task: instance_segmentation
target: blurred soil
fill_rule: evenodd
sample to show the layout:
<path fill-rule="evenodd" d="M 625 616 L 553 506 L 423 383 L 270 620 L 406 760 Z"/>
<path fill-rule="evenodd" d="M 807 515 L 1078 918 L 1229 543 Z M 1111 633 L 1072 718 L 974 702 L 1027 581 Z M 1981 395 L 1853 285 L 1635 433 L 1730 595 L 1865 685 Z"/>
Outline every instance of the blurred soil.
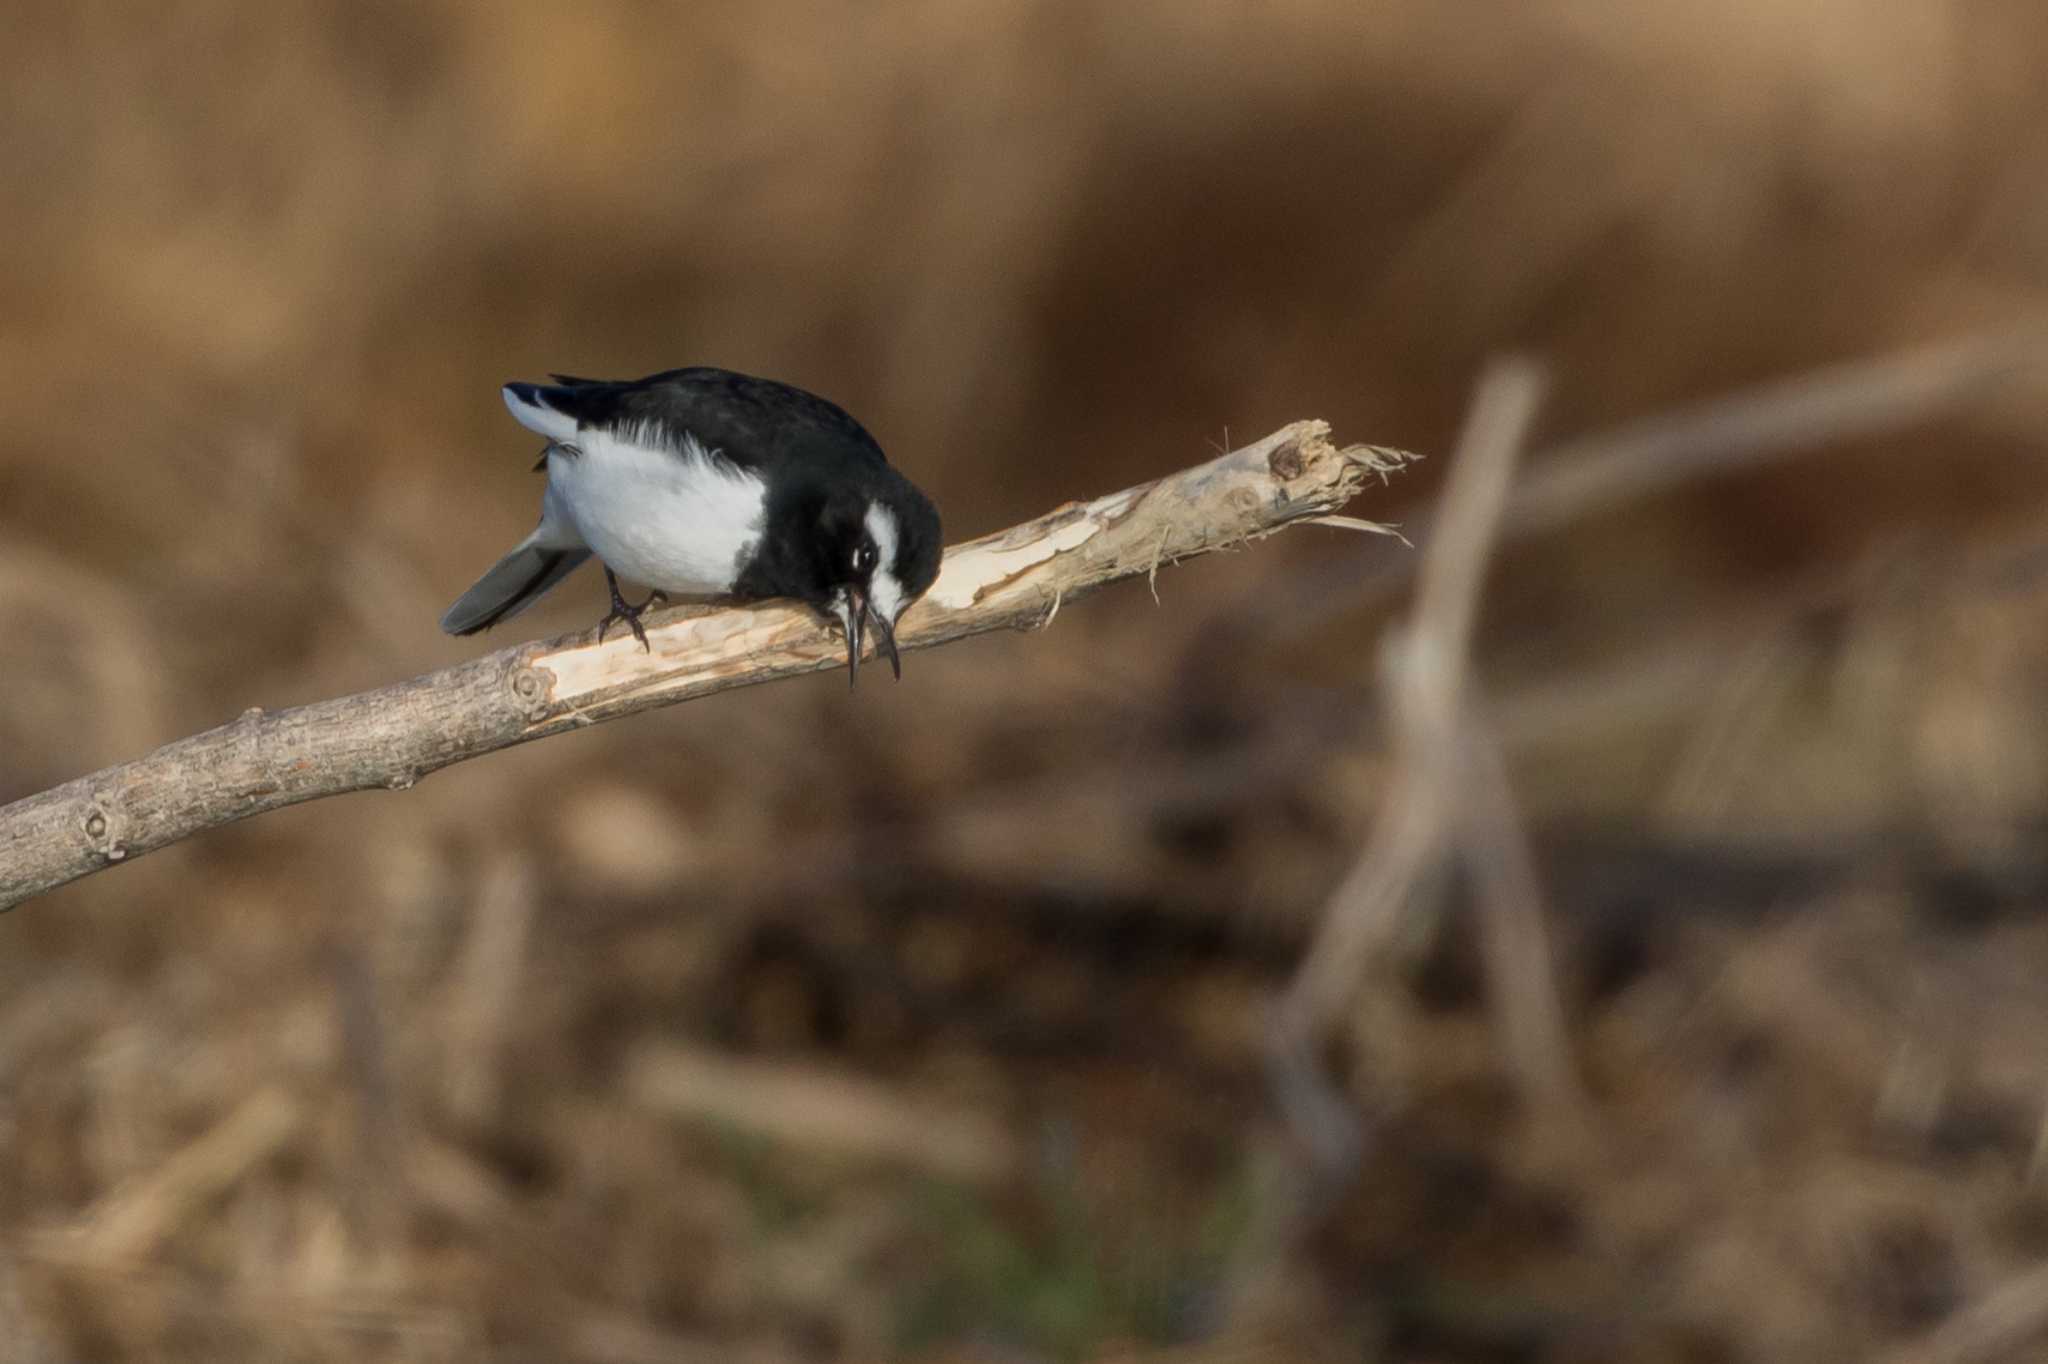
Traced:
<path fill-rule="evenodd" d="M 1643 499 L 1508 548 L 1488 589 L 1478 671 L 1536 841 L 1590 1132 L 1566 1141 L 1520 1104 L 1500 1049 L 1462 882 L 1434 885 L 1332 1051 L 1369 1134 L 1357 1178 L 1303 1226 L 1276 1213 L 1299 1151 L 1266 1094 L 1262 1026 L 1369 826 L 1386 773 L 1373 675 L 1386 613 L 1357 590 L 1401 545 L 1310 528 L 1075 605 L 1051 629 L 912 656 L 900 687 L 825 678 L 720 697 L 452 768 L 416 789 L 305 806 L 194 840 L 0 917 L 0 1360 L 1295 1359 L 1708 1362 L 1863 1359 L 1928 1340 L 2048 1258 L 2048 992 L 2044 390 L 2037 370 L 1956 414 Z M 0 271 L 1 801 L 232 717 L 403 678 L 475 652 L 434 629 L 439 608 L 531 523 L 538 488 L 495 385 L 552 370 L 625 375 L 699 361 L 776 374 L 844 401 L 941 504 L 954 540 L 1183 465 L 1302 416 L 1433 458 L 1356 510 L 1396 522 L 1428 505 L 1481 363 L 1523 347 L 1554 367 L 1545 439 L 1594 431 L 1766 380 L 2037 314 L 2048 286 L 2048 10 L 2022 3 L 1388 3 L 804 6 L 13 5 L 0 21 L 0 177 L 12 266 Z M 602 592 L 581 576 L 519 627 L 536 635 L 594 623 Z M 2048 1358 L 2042 1335 L 1981 1358 Z"/>

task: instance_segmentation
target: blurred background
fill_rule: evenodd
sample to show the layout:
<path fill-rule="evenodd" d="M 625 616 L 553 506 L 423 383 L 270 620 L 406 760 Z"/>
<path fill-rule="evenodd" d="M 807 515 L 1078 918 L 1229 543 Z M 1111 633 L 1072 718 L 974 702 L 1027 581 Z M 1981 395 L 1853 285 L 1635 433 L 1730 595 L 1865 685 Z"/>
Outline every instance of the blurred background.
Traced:
<path fill-rule="evenodd" d="M 1475 665 L 1536 851 L 1571 1058 L 1588 1096 L 1579 1140 L 1548 1136 L 1512 1083 L 1461 877 L 1432 879 L 1327 1057 L 1367 1135 L 1350 1182 L 1300 1215 L 1300 1147 L 1267 1094 L 1264 1023 L 1364 840 L 1387 776 L 1375 665 L 1409 549 L 1312 527 L 1071 605 L 1044 634 L 990 636 L 910 658 L 900 687 L 823 676 L 713 698 L 458 765 L 411 791 L 323 801 L 208 834 L 0 917 L 0 1360 L 1833 1360 L 1954 1342 L 1994 1292 L 2021 1324 L 1974 1358 L 2027 1358 L 2048 1236 L 2048 929 L 2044 389 L 2026 370 L 1977 401 L 1763 466 L 1706 475 L 1513 541 L 1489 580 Z M 1544 445 L 1839 362 L 2010 325 L 2048 294 L 2048 12 L 2030 3 L 1197 3 L 763 3 L 744 6 L 11 4 L 0 18 L 0 185 L 10 246 L 0 276 L 0 801 L 234 717 L 394 681 L 601 614 L 592 571 L 484 642 L 442 638 L 436 614 L 535 518 L 534 441 L 505 416 L 496 385 L 554 370 L 619 377 L 704 362 L 775 375 L 839 399 L 940 503 L 954 541 L 1205 459 L 1303 416 L 1428 458 L 1353 510 L 1421 523 L 1483 362 L 1518 347 L 1552 367 Z"/>

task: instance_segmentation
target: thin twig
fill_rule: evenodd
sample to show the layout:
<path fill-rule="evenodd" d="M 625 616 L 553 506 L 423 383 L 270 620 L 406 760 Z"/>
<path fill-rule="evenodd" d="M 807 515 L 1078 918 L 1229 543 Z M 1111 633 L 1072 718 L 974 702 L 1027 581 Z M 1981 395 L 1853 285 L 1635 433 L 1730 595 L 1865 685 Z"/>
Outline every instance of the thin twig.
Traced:
<path fill-rule="evenodd" d="M 1395 524 L 1372 521 L 1361 518 L 1339 515 L 1330 515 L 1311 519 L 1305 524 L 1311 524 L 1351 530 L 1364 533 L 1394 537 L 1412 548 L 1412 544 Z"/>
<path fill-rule="evenodd" d="M 381 787 L 401 791 L 435 770 L 511 745 L 728 689 L 838 667 L 843 656 L 833 628 L 797 605 L 769 604 L 720 610 L 667 612 L 648 631 L 650 652 L 628 636 L 599 644 L 592 632 L 517 646 L 385 688 L 274 713 L 252 710 L 228 725 L 166 746 L 146 756 L 0 808 L 0 908 L 210 828 L 304 800 Z M 1152 575 L 1171 536 L 1173 561 L 1235 546 L 1344 507 L 1365 483 L 1403 462 L 1392 451 L 1335 448 L 1324 423 L 1305 420 L 1220 458 L 951 549 L 932 590 L 905 616 L 896 634 L 900 649 L 925 648 L 1001 628 L 1030 629 L 1045 619 L 1047 599 L 1067 602 L 1114 580 Z"/>
<path fill-rule="evenodd" d="M 259 1089 L 224 1119 L 143 1178 L 113 1191 L 86 1213 L 76 1229 L 75 1248 L 81 1258 L 101 1260 L 143 1258 L 203 1204 L 230 1187 L 252 1169 L 288 1144 L 302 1126 L 306 1116 L 299 1101 L 283 1089 L 272 1087 Z"/>
<path fill-rule="evenodd" d="M 1514 362 L 1491 372 L 1483 382 L 1461 442 L 1445 496 L 1444 524 L 1423 565 L 1416 619 L 1406 638 L 1390 645 L 1388 687 L 1395 728 L 1395 775 L 1382 801 L 1382 814 L 1357 865 L 1335 893 L 1323 928 L 1289 993 L 1288 1011 L 1297 1022 L 1317 1030 L 1350 998 L 1368 957 L 1390 937 L 1402 899 L 1443 842 L 1442 804 L 1452 787 L 1454 750 L 1444 742 L 1454 731 L 1483 569 L 1518 450 L 1533 416 L 1541 382 L 1534 368 Z"/>
<path fill-rule="evenodd" d="M 1462 769 L 1455 809 L 1458 851 L 1471 874 L 1479 915 L 1481 945 L 1501 1046 L 1524 1093 L 1536 1097 L 1548 1118 L 1576 1125 L 1586 1104 L 1570 1052 L 1533 852 L 1510 782 L 1499 739 L 1477 707 L 1467 707 L 1461 726 Z"/>
<path fill-rule="evenodd" d="M 1361 1145 L 1355 1119 L 1315 1059 L 1315 1043 L 1350 1001 L 1374 958 L 1391 942 L 1416 887 L 1438 863 L 1453 829 L 1453 803 L 1466 768 L 1459 731 L 1469 653 L 1486 565 L 1520 453 L 1543 389 L 1542 373 L 1530 362 L 1498 362 L 1483 378 L 1449 475 L 1440 526 L 1423 562 L 1413 623 L 1392 637 L 1387 649 L 1383 685 L 1393 730 L 1393 771 L 1364 851 L 1331 898 L 1321 927 L 1276 1015 L 1270 1040 L 1270 1068 L 1278 1101 L 1325 1179 L 1342 1178 Z"/>
<path fill-rule="evenodd" d="M 1560 524 L 1707 474 L 1729 472 L 1820 445 L 1894 429 L 1980 392 L 1986 384 L 2040 361 L 2048 344 L 2048 327 L 2036 320 L 2007 330 L 1923 346 L 1871 360 L 1847 362 L 1551 448 L 1515 497 L 1505 534 L 1510 538 L 1547 532 Z"/>
<path fill-rule="evenodd" d="M 622 1089 L 635 1102 L 648 1110 L 735 1127 L 743 1132 L 814 1150 L 904 1165 L 962 1181 L 996 1181 L 1013 1172 L 1022 1155 L 1009 1128 L 988 1113 L 928 1101 L 907 1090 L 837 1070 L 793 1062 L 743 1059 L 672 1044 L 651 1044 L 639 1049 L 624 1063 Z"/>
<path fill-rule="evenodd" d="M 1971 1305 L 1955 1313 L 1928 1336 L 1888 1357 L 1889 1364 L 1982 1364 L 1989 1361 L 2038 1359 L 2043 1338 L 2048 1336 L 2048 1265 L 2042 1265 L 2013 1276 Z"/>
<path fill-rule="evenodd" d="M 453 969 L 443 1041 L 450 1063 L 445 1076 L 444 1097 L 450 1111 L 465 1122 L 481 1128 L 496 1120 L 503 1089 L 507 1032 L 516 1019 L 524 993 L 526 960 L 533 917 L 537 907 L 536 876 L 528 857 L 516 851 L 490 863 L 472 909 L 465 943 Z"/>
<path fill-rule="evenodd" d="M 1813 370 L 1535 452 L 1509 503 L 1500 535 L 1505 543 L 1545 534 L 1635 499 L 1668 490 L 1688 481 L 1749 469 L 1855 438 L 1893 431 L 1982 397 L 1997 384 L 2048 358 L 2048 324 L 2036 317 L 2012 326 Z M 1416 572 L 1420 559 L 1403 556 L 1370 565 L 1361 586 L 1355 561 L 1263 616 L 1264 632 L 1281 637 L 1312 632 L 1337 613 L 1388 605 Z M 1424 550 L 1439 530 L 1427 511 L 1405 518 L 1403 532 Z M 1347 591 L 1339 590 L 1335 574 L 1345 574 Z"/>
<path fill-rule="evenodd" d="M 1454 833 L 1509 843 L 1481 854 L 1490 858 L 1489 901 L 1506 903 L 1506 919 L 1494 938 L 1520 952 L 1530 936 L 1528 920 L 1538 914 L 1526 846 L 1496 753 L 1471 753 L 1461 728 L 1468 659 L 1486 565 L 1521 452 L 1543 391 L 1543 373 L 1531 362 L 1507 359 L 1492 366 L 1481 380 L 1444 492 L 1442 530 L 1426 552 L 1413 622 L 1389 636 L 1380 682 L 1392 731 L 1392 769 L 1364 850 L 1331 897 L 1310 948 L 1268 1024 L 1266 1071 L 1277 1105 L 1309 1159 L 1290 1193 L 1263 1204 L 1257 1239 L 1270 1256 L 1301 1240 L 1357 1172 L 1366 1130 L 1354 1101 L 1325 1069 L 1320 1046 L 1400 927 L 1404 911 L 1440 866 Z M 1532 1049 L 1510 1049 L 1538 1101 L 1578 1094 L 1565 1056 L 1561 1022 Z M 1555 997 L 1532 1005 L 1527 993 L 1551 988 L 1546 958 L 1539 974 L 1504 970 L 1495 995 L 1507 1028 L 1527 1012 L 1558 1019 Z M 1267 1266 L 1246 1260 L 1234 1271 L 1227 1294 L 1237 1314 L 1255 1310 Z M 1456 815 L 1461 785 L 1474 777 L 1497 782 L 1485 822 L 1461 825 Z"/>

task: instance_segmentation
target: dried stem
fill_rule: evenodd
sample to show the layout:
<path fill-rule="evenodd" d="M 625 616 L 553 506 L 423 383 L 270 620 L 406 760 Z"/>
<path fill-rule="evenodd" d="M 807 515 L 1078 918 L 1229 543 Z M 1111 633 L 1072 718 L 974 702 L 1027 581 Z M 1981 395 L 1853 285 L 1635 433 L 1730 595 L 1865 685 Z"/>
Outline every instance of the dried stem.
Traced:
<path fill-rule="evenodd" d="M 1825 449 L 1843 440 L 1888 433 L 1983 399 L 2002 382 L 2037 372 L 2048 343 L 2048 321 L 2033 317 L 2009 327 L 1813 370 L 1536 451 L 1510 498 L 1499 533 L 1504 544 L 1545 535 L 1627 504 L 1702 479 L 1730 474 Z M 1348 576 L 1349 593 L 1308 591 L 1266 616 L 1264 626 L 1270 636 L 1310 633 L 1338 613 L 1391 604 L 1423 560 L 1400 555 L 1369 567 L 1361 584 L 1357 563 L 1324 571 Z M 1442 531 L 1426 508 L 1405 516 L 1398 530 L 1423 549 Z"/>
<path fill-rule="evenodd" d="M 1447 836 L 1445 806 L 1457 781 L 1456 725 L 1481 580 L 1510 478 L 1540 392 L 1541 380 L 1532 368 L 1518 364 L 1497 367 L 1483 382 L 1452 467 L 1444 498 L 1444 523 L 1422 568 L 1414 623 L 1389 644 L 1386 690 L 1394 729 L 1395 764 L 1379 819 L 1357 864 L 1333 896 L 1324 925 L 1288 996 L 1293 1025 L 1310 1033 L 1327 1024 L 1350 998 L 1372 953 L 1390 938 L 1408 891 L 1439 853 Z"/>
<path fill-rule="evenodd" d="M 1330 900 L 1323 923 L 1278 1012 L 1268 1045 L 1276 1097 L 1326 1182 L 1347 1178 L 1361 1146 L 1357 1118 L 1316 1060 L 1317 1042 L 1346 1009 L 1376 958 L 1385 953 L 1420 885 L 1454 853 L 1474 866 L 1496 1011 L 1523 1089 L 1547 1112 L 1571 1117 L 1580 1100 L 1553 982 L 1531 857 L 1494 739 L 1474 716 L 1466 694 L 1469 655 L 1487 563 L 1501 527 L 1515 468 L 1543 389 L 1542 373 L 1526 361 L 1495 364 L 1482 381 L 1451 469 L 1438 525 L 1421 565 L 1413 621 L 1389 638 L 1382 685 L 1393 733 L 1393 769 L 1365 850 Z"/>
<path fill-rule="evenodd" d="M 1973 1303 L 1952 1315 L 1927 1337 L 1889 1355 L 1889 1364 L 1976 1364 L 2038 1357 L 2043 1337 L 2048 1335 L 2048 1265 L 2035 1267 L 2012 1276 Z"/>

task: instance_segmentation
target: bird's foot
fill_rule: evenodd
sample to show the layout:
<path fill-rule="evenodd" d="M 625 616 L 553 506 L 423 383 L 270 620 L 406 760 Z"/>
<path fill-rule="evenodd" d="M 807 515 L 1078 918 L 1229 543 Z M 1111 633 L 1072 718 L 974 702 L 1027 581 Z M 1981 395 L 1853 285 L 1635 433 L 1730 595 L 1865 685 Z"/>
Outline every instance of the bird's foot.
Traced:
<path fill-rule="evenodd" d="M 616 622 L 624 620 L 645 651 L 650 652 L 652 647 L 639 618 L 659 601 L 665 605 L 669 600 L 667 594 L 657 589 L 652 590 L 648 598 L 637 606 L 629 604 L 621 595 L 615 574 L 608 567 L 606 573 L 610 594 L 611 610 L 598 625 L 598 641 L 603 642 L 610 626 Z"/>

